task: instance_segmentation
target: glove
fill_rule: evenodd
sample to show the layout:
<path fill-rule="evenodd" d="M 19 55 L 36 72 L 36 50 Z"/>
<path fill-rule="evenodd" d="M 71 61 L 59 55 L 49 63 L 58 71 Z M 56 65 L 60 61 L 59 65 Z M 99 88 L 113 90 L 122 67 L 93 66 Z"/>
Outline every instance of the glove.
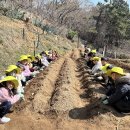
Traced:
<path fill-rule="evenodd" d="M 25 100 L 24 97 L 24 95 L 20 93 L 19 96 L 20 96 L 20 100 Z"/>
<path fill-rule="evenodd" d="M 108 100 L 107 99 L 102 102 L 105 106 L 106 105 L 108 104 Z"/>
<path fill-rule="evenodd" d="M 105 94 L 105 96 L 101 97 L 101 101 L 103 101 L 107 99 L 108 98 Z"/>
<path fill-rule="evenodd" d="M 98 73 L 95 73 L 94 76 L 98 76 Z"/>

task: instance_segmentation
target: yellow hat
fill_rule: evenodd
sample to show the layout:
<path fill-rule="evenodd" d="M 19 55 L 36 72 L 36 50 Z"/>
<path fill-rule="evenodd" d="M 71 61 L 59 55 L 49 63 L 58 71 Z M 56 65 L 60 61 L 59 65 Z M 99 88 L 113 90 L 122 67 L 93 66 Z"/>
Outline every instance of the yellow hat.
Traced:
<path fill-rule="evenodd" d="M 100 57 L 93 57 L 92 60 L 95 61 L 99 61 L 100 59 Z"/>
<path fill-rule="evenodd" d="M 13 71 L 14 70 L 16 70 L 18 74 L 19 72 L 20 74 L 20 68 L 19 68 L 15 65 L 10 65 L 9 67 L 8 65 L 7 71 L 6 69 L 5 73 L 9 73 Z"/>
<path fill-rule="evenodd" d="M 0 80 L 0 84 L 1 83 L 5 82 L 10 81 L 14 83 L 14 88 L 16 89 L 17 88 L 19 84 L 17 79 L 15 77 L 11 76 L 8 76 L 4 78 L 5 79 Z"/>
<path fill-rule="evenodd" d="M 38 57 L 40 60 L 42 58 L 40 54 L 38 54 L 34 57 Z"/>
<path fill-rule="evenodd" d="M 105 73 L 107 73 L 107 67 L 111 64 L 106 64 L 106 65 L 101 67 L 101 70 Z"/>
<path fill-rule="evenodd" d="M 27 56 L 28 58 L 32 58 L 32 57 L 29 53 Z"/>
<path fill-rule="evenodd" d="M 46 55 L 49 55 L 49 51 L 45 51 Z"/>
<path fill-rule="evenodd" d="M 19 61 L 28 60 L 28 57 L 26 55 L 22 55 L 19 60 Z"/>
<path fill-rule="evenodd" d="M 30 61 L 31 59 L 31 62 L 35 60 L 35 57 L 31 55 L 27 55 L 27 56 L 29 59 Z"/>
<path fill-rule="evenodd" d="M 96 49 L 91 51 L 92 53 L 96 53 Z"/>
<path fill-rule="evenodd" d="M 110 71 L 109 69 L 107 73 L 110 77 L 112 73 L 116 73 L 124 76 L 125 74 L 123 69 L 119 67 L 113 67 Z"/>

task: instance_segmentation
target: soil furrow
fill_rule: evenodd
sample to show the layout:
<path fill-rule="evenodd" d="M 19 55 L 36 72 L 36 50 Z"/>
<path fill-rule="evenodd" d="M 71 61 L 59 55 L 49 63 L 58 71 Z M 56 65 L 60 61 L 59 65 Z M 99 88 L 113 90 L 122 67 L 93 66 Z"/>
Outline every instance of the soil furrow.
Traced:
<path fill-rule="evenodd" d="M 14 107 L 15 113 L 8 115 L 14 120 L 5 125 L 0 125 L 0 130 L 111 130 L 109 129 L 116 130 L 117 128 L 120 130 L 129 130 L 130 126 L 129 123 L 130 117 L 126 116 L 124 117 L 111 108 L 102 104 L 100 98 L 104 94 L 105 90 L 101 84 L 97 81 L 88 73 L 88 69 L 84 59 L 79 57 L 79 50 L 75 49 L 72 52 L 61 58 L 50 66 L 49 68 L 45 70 L 41 73 L 34 79 L 30 83 L 26 88 L 25 101 L 18 104 Z"/>
<path fill-rule="evenodd" d="M 61 59 L 50 68 L 49 72 L 46 77 L 42 82 L 41 80 L 41 87 L 35 96 L 33 102 L 32 101 L 32 106 L 35 112 L 37 112 L 41 114 L 41 113 L 44 114 L 45 114 L 46 110 L 48 110 L 50 105 L 49 103 L 52 96 L 54 90 L 54 86 L 60 71 L 62 66 L 64 62 L 64 59 L 63 58 Z"/>

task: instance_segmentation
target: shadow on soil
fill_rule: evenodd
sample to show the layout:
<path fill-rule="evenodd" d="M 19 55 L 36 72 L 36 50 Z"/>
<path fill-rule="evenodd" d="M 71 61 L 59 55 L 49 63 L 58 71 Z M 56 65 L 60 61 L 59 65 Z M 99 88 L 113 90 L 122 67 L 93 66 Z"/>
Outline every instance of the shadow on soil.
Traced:
<path fill-rule="evenodd" d="M 102 114 L 111 113 L 117 117 L 122 117 L 126 115 L 119 113 L 113 108 L 112 107 L 103 105 L 99 99 L 98 98 L 98 101 L 94 102 L 96 103 L 93 103 L 81 108 L 75 108 L 69 111 L 69 117 L 73 119 L 78 119 L 82 120 L 93 119 L 95 117 L 97 117 Z"/>

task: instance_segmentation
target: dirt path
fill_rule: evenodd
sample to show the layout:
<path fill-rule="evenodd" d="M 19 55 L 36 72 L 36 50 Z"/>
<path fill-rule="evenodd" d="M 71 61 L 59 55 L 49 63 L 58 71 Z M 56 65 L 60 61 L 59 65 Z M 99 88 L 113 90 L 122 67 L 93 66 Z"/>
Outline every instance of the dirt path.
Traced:
<path fill-rule="evenodd" d="M 4 125 L 0 125 L 0 130 L 111 130 L 109 129 L 116 130 L 129 130 L 130 126 L 130 117 L 128 116 L 123 117 L 112 109 L 101 104 L 99 97 L 104 94 L 104 90 L 102 86 L 91 77 L 87 72 L 84 59 L 80 58 L 79 50 L 75 50 L 71 53 L 69 53 L 65 56 L 61 58 L 56 62 L 50 65 L 50 67 L 43 72 L 38 75 L 26 88 L 26 100 L 18 104 L 14 107 L 15 111 L 14 113 L 9 115 L 12 120 L 10 123 Z"/>

